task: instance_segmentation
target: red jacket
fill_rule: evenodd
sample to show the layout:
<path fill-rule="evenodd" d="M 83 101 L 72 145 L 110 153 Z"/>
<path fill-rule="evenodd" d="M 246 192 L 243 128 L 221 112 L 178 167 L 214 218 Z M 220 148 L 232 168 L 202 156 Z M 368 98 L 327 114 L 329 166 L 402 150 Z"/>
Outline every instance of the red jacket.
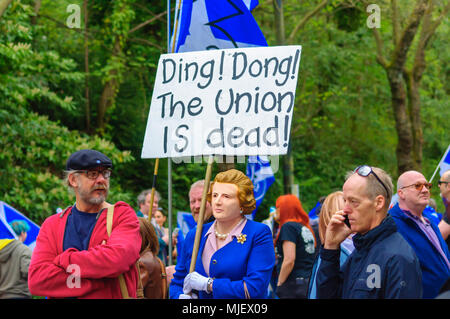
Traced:
<path fill-rule="evenodd" d="M 28 278 L 29 289 L 32 295 L 59 298 L 69 297 L 107 299 L 112 298 L 122 298 L 118 278 L 119 274 L 123 273 L 130 297 L 136 297 L 136 292 L 138 275 L 135 264 L 139 257 L 139 252 L 141 245 L 141 239 L 139 229 L 139 223 L 135 212 L 126 202 L 117 202 L 115 206 L 111 237 L 108 237 L 106 227 L 106 217 L 107 209 L 103 209 L 92 232 L 88 250 L 80 251 L 72 247 L 63 252 L 63 240 L 67 218 L 71 211 L 71 207 L 64 212 L 50 216 L 42 224 L 31 259 Z M 79 274 L 79 278 L 75 278 L 75 274 Z M 106 240 L 106 244 L 101 243 Z"/>

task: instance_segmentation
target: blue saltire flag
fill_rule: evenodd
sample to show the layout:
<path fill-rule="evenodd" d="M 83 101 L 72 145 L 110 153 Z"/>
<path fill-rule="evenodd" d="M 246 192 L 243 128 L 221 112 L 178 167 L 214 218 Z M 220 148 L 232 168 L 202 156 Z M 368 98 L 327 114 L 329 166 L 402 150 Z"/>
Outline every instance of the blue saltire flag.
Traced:
<path fill-rule="evenodd" d="M 450 170 L 450 145 L 449 145 L 441 161 L 440 166 L 440 176 L 441 176 L 448 170 Z"/>
<path fill-rule="evenodd" d="M 40 227 L 21 213 L 6 203 L 0 200 L 0 239 L 18 239 L 17 235 L 9 224 L 14 220 L 24 220 L 28 224 L 30 228 L 28 232 L 24 244 L 28 246 L 32 251 L 34 248 L 36 243 L 36 239 L 40 229 Z"/>
<path fill-rule="evenodd" d="M 267 156 L 249 156 L 248 158 L 246 174 L 251 180 L 254 186 L 254 195 L 256 202 L 256 209 L 252 213 L 252 219 L 254 218 L 255 214 L 265 195 L 270 186 L 275 182 L 275 178 Z"/>
<path fill-rule="evenodd" d="M 195 228 L 197 224 L 196 223 L 191 213 L 189 212 L 184 212 L 180 211 L 178 212 L 177 213 L 177 228 L 178 232 L 177 239 L 177 248 L 178 252 L 181 252 L 183 242 L 187 234 L 191 229 Z"/>
<path fill-rule="evenodd" d="M 186 236 L 189 231 L 197 225 L 191 213 L 189 212 L 183 212 L 179 211 L 178 213 L 177 211 L 177 227 L 179 230 L 179 235 L 183 235 L 183 239 Z"/>
<path fill-rule="evenodd" d="M 265 38 L 255 20 L 251 12 L 259 3 L 255 0 L 177 0 L 170 52 L 183 52 L 245 47 L 268 46 Z"/>

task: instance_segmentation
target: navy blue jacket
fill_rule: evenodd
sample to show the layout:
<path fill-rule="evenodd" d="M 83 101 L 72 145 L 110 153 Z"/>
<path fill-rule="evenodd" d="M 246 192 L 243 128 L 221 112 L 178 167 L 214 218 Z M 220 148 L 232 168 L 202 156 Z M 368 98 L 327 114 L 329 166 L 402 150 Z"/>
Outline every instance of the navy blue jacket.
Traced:
<path fill-rule="evenodd" d="M 378 226 L 363 235 L 357 234 L 353 237 L 355 249 L 340 269 L 340 249 L 332 250 L 321 248 L 320 255 L 322 260 L 317 275 L 317 295 L 318 299 L 332 298 L 384 299 L 397 298 L 422 298 L 422 291 L 421 272 L 419 262 L 414 252 L 403 237 L 397 232 L 395 223 L 391 217 L 387 216 Z"/>
<path fill-rule="evenodd" d="M 389 214 L 392 216 L 397 226 L 398 231 L 406 240 L 414 250 L 419 260 L 422 272 L 423 294 L 423 298 L 435 298 L 438 294 L 441 287 L 450 276 L 450 271 L 445 260 L 418 225 L 406 215 L 401 209 L 397 203 L 393 208 L 389 210 Z M 446 243 L 443 239 L 438 226 L 433 222 L 429 223 L 437 236 L 442 249 L 447 258 L 450 259 L 448 247 Z M 424 211 L 423 215 L 430 220 L 432 219 Z"/>
<path fill-rule="evenodd" d="M 213 293 L 209 294 L 205 292 L 201 291 L 198 296 L 201 299 L 245 299 L 245 294 L 243 282 L 245 281 L 250 297 L 261 299 L 266 298 L 269 282 L 275 263 L 275 256 L 271 230 L 267 225 L 257 222 L 248 219 L 241 233 L 247 235 L 245 242 L 239 243 L 236 237 L 229 243 L 216 251 L 211 258 L 209 272 L 209 276 L 214 278 L 213 289 Z M 171 299 L 178 299 L 179 295 L 183 292 L 183 285 L 185 276 L 189 273 L 190 264 L 197 226 L 189 231 L 183 244 L 182 254 L 176 266 L 174 276 L 170 285 L 169 291 Z M 212 225 L 212 223 L 208 223 L 203 226 L 199 249 L 195 269 L 200 275 L 207 276 L 202 261 L 202 255 L 206 240 L 205 234 Z"/>

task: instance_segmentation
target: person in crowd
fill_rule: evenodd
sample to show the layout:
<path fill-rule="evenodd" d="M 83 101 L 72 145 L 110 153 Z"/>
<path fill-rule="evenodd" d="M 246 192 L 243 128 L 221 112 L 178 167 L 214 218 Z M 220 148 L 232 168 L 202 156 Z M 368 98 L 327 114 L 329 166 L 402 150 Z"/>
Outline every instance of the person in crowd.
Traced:
<path fill-rule="evenodd" d="M 420 172 L 414 171 L 407 171 L 400 175 L 397 182 L 398 203 L 388 211 L 393 218 L 399 232 L 414 250 L 420 262 L 422 274 L 423 294 L 423 298 L 435 298 L 439 292 L 440 288 L 450 276 L 449 250 L 444 240 L 438 227 L 435 223 L 430 221 L 431 217 L 424 210 L 429 202 L 431 185 Z"/>
<path fill-rule="evenodd" d="M 344 207 L 344 197 L 342 191 L 337 191 L 328 195 L 325 199 L 321 208 L 319 218 L 319 234 L 322 244 L 325 240 L 326 229 L 334 213 L 338 211 L 342 211 Z M 344 264 L 348 257 L 353 251 L 354 247 L 351 235 L 344 240 L 340 245 L 340 268 Z M 308 299 L 316 299 L 316 280 L 317 270 L 319 266 L 321 261 L 320 256 L 317 256 L 312 270 L 308 292 Z"/>
<path fill-rule="evenodd" d="M 14 220 L 9 224 L 18 237 L 18 239 L 0 239 L 0 299 L 28 299 L 32 297 L 28 288 L 28 271 L 32 253 L 29 247 L 23 244 L 30 228 L 26 222 L 22 220 Z"/>
<path fill-rule="evenodd" d="M 198 218 L 200 211 L 203 191 L 205 180 L 199 180 L 191 184 L 188 196 L 189 196 L 189 202 L 190 208 L 193 218 L 196 224 L 198 222 Z M 174 255 L 178 256 L 181 252 L 183 245 L 184 238 L 182 234 L 178 231 L 174 234 L 173 239 L 174 246 L 175 248 Z M 204 224 L 209 223 L 214 221 L 214 218 L 211 207 L 211 205 L 207 200 L 204 215 Z"/>
<path fill-rule="evenodd" d="M 106 201 L 109 189 L 112 166 L 112 161 L 104 154 L 95 150 L 85 149 L 73 153 L 66 162 L 65 181 L 70 190 L 74 192 L 76 199 L 75 204 L 67 208 L 61 213 L 50 216 L 42 224 L 32 256 L 28 275 L 30 292 L 34 295 L 61 298 L 71 297 L 80 298 L 97 298 L 106 299 L 123 297 L 118 277 L 122 274 L 129 296 L 135 298 L 138 279 L 136 263 L 141 245 L 138 220 L 135 211 L 126 203 L 120 201 L 114 204 L 111 236 L 107 231 L 107 211 L 112 205 Z"/>
<path fill-rule="evenodd" d="M 140 231 L 142 242 L 140 252 L 140 256 L 138 264 L 139 268 L 140 281 L 138 284 L 138 288 L 142 290 L 143 297 L 149 299 L 163 299 L 167 298 L 167 286 L 165 268 L 161 260 L 157 256 L 159 249 L 158 239 L 154 228 L 147 218 L 143 217 L 139 217 Z"/>
<path fill-rule="evenodd" d="M 447 248 L 449 248 L 450 242 L 450 226 L 449 222 L 450 212 L 450 170 L 445 171 L 438 182 L 441 197 L 444 203 L 445 211 L 443 214 L 443 217 L 438 226 L 441 232 L 443 238 L 447 244 Z"/>
<path fill-rule="evenodd" d="M 305 299 L 307 295 L 308 285 L 309 278 L 314 261 L 315 245 L 315 236 L 309 222 L 308 214 L 304 210 L 299 199 L 295 195 L 289 194 L 280 196 L 276 202 L 276 218 L 280 225 L 278 233 L 275 240 L 275 248 L 278 256 L 277 269 L 277 282 L 276 295 L 281 299 L 290 298 Z"/>
<path fill-rule="evenodd" d="M 318 299 L 335 298 L 388 299 L 393 298 L 422 298 L 422 288 L 420 264 L 412 248 L 398 232 L 394 220 L 387 213 L 391 199 L 393 186 L 390 176 L 382 169 L 363 165 L 348 173 L 343 187 L 344 203 L 344 209 L 333 214 L 326 229 L 324 246 L 320 250 L 321 263 L 318 270 L 316 282 L 317 294 Z M 341 243 L 353 232 L 357 233 L 353 236 L 354 250 L 342 267 L 340 267 Z M 345 224 L 347 215 L 350 227 Z"/>
<path fill-rule="evenodd" d="M 150 189 L 146 189 L 148 190 L 143 190 L 138 196 L 137 200 L 139 208 L 138 212 L 136 213 L 138 217 L 144 217 L 148 218 L 150 211 L 151 194 L 152 190 Z M 159 202 L 161 197 L 158 191 L 156 190 L 155 190 L 153 202 L 152 207 L 152 213 L 156 212 L 158 209 Z"/>
<path fill-rule="evenodd" d="M 166 220 L 166 216 L 163 214 L 162 209 L 157 209 L 153 214 L 152 224 L 153 224 L 157 233 L 158 238 L 160 245 L 160 249 L 158 253 L 158 255 L 163 261 L 164 259 L 164 264 L 168 264 L 168 252 L 169 236 L 169 232 L 168 228 L 164 227 L 164 224 Z"/>
<path fill-rule="evenodd" d="M 28 232 L 30 229 L 30 227 L 26 221 L 16 219 L 9 223 L 9 224 L 17 236 L 19 240 L 23 243 L 24 243 L 27 237 Z"/>
<path fill-rule="evenodd" d="M 256 205 L 253 193 L 253 185 L 250 179 L 236 168 L 217 174 L 209 190 L 207 198 L 211 205 L 215 221 L 203 225 L 200 243 L 194 271 L 189 273 L 191 260 L 196 232 L 196 228 L 191 230 L 186 237 L 182 253 L 176 266 L 176 270 L 170 286 L 170 297 L 174 299 L 190 299 L 201 298 L 228 299 L 265 298 L 275 260 L 272 237 L 269 226 L 248 219 L 243 215 L 252 213 Z"/>
<path fill-rule="evenodd" d="M 193 183 L 190 188 L 189 195 L 190 210 L 196 223 L 198 223 L 198 219 L 200 211 L 203 191 L 204 187 L 205 180 L 200 180 Z M 214 221 L 214 218 L 210 202 L 206 202 L 205 210 L 204 215 L 204 222 L 207 223 Z"/>
<path fill-rule="evenodd" d="M 154 218 L 156 223 L 160 228 L 160 229 L 164 230 L 164 233 L 166 233 L 168 232 L 168 228 L 164 227 L 165 223 L 167 219 L 167 218 L 163 212 L 163 211 L 159 209 L 154 214 Z"/>
<path fill-rule="evenodd" d="M 154 214 L 158 211 L 159 204 L 161 197 L 159 192 L 155 189 L 152 207 L 150 210 L 151 195 L 152 191 L 151 189 L 146 189 L 148 190 L 144 190 L 139 194 L 137 199 L 139 207 L 139 211 L 137 213 L 137 217 L 143 217 L 148 219 L 151 213 L 150 219 L 152 224 L 155 229 L 158 239 L 159 245 L 158 257 L 166 264 L 167 263 L 168 249 L 169 235 L 162 230 L 156 222 L 154 218 Z"/>

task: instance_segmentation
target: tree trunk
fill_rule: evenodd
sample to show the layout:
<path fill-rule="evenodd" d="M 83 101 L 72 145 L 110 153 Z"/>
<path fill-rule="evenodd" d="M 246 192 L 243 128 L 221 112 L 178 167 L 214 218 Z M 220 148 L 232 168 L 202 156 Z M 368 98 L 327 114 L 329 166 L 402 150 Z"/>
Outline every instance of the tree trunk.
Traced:
<path fill-rule="evenodd" d="M 405 87 L 403 81 L 402 75 L 397 72 L 392 72 L 392 70 L 387 70 L 390 86 L 392 98 L 391 98 L 398 139 L 396 151 L 399 174 L 408 170 L 415 169 L 411 155 L 413 142 L 413 138 L 411 132 L 411 125 L 407 113 L 407 99 Z"/>
<path fill-rule="evenodd" d="M 13 0 L 0 0 L 0 17 L 1 17 L 9 5 L 12 1 Z"/>
<path fill-rule="evenodd" d="M 91 133 L 90 116 L 90 106 L 89 83 L 89 60 L 88 25 L 88 0 L 84 0 L 83 7 L 84 5 L 84 49 L 85 71 L 85 128 L 86 132 Z"/>
<path fill-rule="evenodd" d="M 421 170 L 422 148 L 423 141 L 420 114 L 420 99 L 418 89 L 418 82 L 415 82 L 413 73 L 405 71 L 405 65 L 412 43 L 426 12 L 430 13 L 430 0 L 417 0 L 416 4 L 403 30 L 399 30 L 400 25 L 398 9 L 395 1 L 392 1 L 394 34 L 393 33 L 394 45 L 390 61 L 387 61 L 383 55 L 383 43 L 380 34 L 376 28 L 373 29 L 377 47 L 377 61 L 382 65 L 386 72 L 390 86 L 392 105 L 398 138 L 396 150 L 397 159 L 398 175 L 408 170 Z"/>
<path fill-rule="evenodd" d="M 412 157 L 414 169 L 420 171 L 422 164 L 423 131 L 422 129 L 420 111 L 420 93 L 419 95 L 420 80 L 416 81 L 412 72 L 405 70 L 404 75 L 405 80 L 407 89 L 408 101 L 408 105 L 409 119 L 411 124 L 412 146 Z"/>
<path fill-rule="evenodd" d="M 36 0 L 34 5 L 34 9 L 35 16 L 31 17 L 31 23 L 32 25 L 36 25 L 37 24 L 37 20 L 38 14 L 40 10 L 41 6 L 41 0 Z"/>
<path fill-rule="evenodd" d="M 111 69 L 108 73 L 109 80 L 107 80 L 103 88 L 100 100 L 97 111 L 97 129 L 100 134 L 103 134 L 105 127 L 105 118 L 106 110 L 114 104 L 118 89 L 119 89 L 119 83 L 117 78 L 119 71 L 116 69 Z M 113 54 L 112 58 L 120 56 L 122 51 L 119 38 L 116 38 L 114 46 Z"/>

